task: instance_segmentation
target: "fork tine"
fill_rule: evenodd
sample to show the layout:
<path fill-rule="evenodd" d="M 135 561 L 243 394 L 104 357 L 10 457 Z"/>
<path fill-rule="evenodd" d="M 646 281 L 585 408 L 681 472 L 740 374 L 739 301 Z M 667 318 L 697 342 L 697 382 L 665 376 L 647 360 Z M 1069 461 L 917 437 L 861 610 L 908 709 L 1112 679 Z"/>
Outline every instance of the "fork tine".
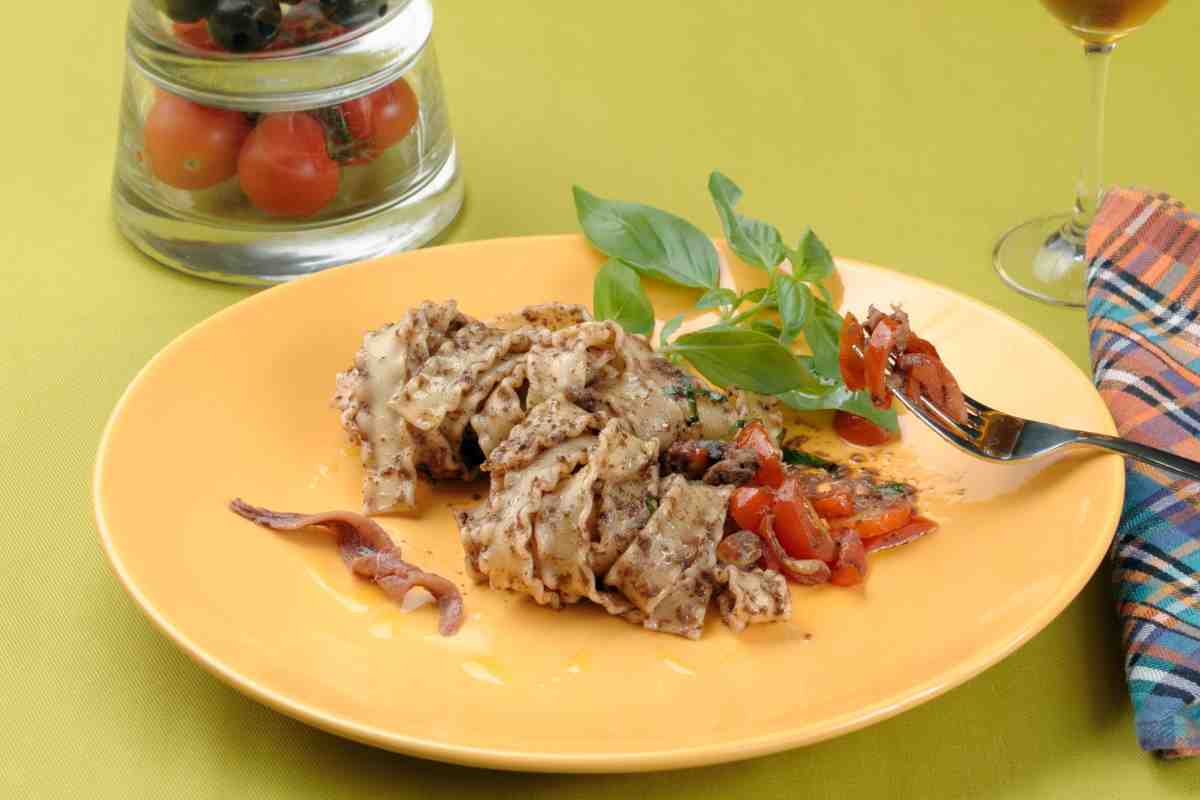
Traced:
<path fill-rule="evenodd" d="M 894 392 L 895 397 L 912 413 L 937 433 L 944 440 L 953 445 L 976 452 L 978 451 L 974 438 L 958 425 L 948 421 L 944 416 L 931 414 L 929 410 L 934 407 L 921 399 L 915 400 L 900 392 Z"/>

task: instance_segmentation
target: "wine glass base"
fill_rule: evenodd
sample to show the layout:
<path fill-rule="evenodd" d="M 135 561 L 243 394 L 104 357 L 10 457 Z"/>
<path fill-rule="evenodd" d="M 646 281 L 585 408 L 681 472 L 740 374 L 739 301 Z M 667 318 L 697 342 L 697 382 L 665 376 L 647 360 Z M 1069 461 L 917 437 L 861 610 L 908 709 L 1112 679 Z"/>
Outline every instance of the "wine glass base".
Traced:
<path fill-rule="evenodd" d="M 993 251 L 993 264 L 998 274 L 1009 286 L 1030 297 L 1044 302 L 1071 307 L 1083 307 L 1085 303 L 1085 243 L 1081 237 L 1074 237 L 1066 226 L 1071 220 L 1071 214 L 1059 214 L 1030 220 L 1009 230 L 997 242 Z"/>

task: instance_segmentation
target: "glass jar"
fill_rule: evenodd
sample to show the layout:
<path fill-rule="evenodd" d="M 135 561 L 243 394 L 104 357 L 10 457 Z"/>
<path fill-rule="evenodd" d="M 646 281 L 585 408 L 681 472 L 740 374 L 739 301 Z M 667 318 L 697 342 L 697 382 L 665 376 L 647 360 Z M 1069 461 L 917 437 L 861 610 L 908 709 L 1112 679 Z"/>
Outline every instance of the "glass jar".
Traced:
<path fill-rule="evenodd" d="M 425 244 L 451 222 L 462 205 L 463 191 L 431 39 L 432 13 L 429 0 L 307 0 L 291 3 L 274 0 L 133 0 L 128 20 L 126 73 L 114 183 L 115 214 L 120 229 L 135 245 L 163 263 L 186 272 L 225 281 L 260 284 L 279 282 L 329 267 Z"/>

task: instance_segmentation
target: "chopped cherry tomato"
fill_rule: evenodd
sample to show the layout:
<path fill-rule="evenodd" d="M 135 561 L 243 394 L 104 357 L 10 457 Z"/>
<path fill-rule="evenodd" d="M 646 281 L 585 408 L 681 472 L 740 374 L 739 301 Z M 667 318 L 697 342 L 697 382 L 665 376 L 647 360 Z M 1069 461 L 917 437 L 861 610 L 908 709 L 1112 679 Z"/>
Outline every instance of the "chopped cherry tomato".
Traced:
<path fill-rule="evenodd" d="M 764 487 L 743 486 L 736 489 L 733 493 L 730 500 L 730 512 L 735 521 L 741 529 L 756 532 L 760 530 L 763 518 L 771 509 L 774 501 L 774 496 L 771 489 Z"/>
<path fill-rule="evenodd" d="M 251 126 L 242 112 L 207 107 L 160 90 L 146 119 L 143 132 L 146 152 L 151 170 L 158 179 L 175 188 L 194 190 L 211 187 L 233 176 L 237 169 L 239 152 L 251 131 Z"/>
<path fill-rule="evenodd" d="M 806 496 L 801 483 L 793 478 L 785 481 L 777 493 L 773 509 L 774 517 L 774 532 L 786 553 L 794 559 L 816 559 L 827 562 L 834 560 L 836 547 L 827 524 L 816 512 Z"/>
<path fill-rule="evenodd" d="M 912 353 L 928 355 L 936 359 L 940 360 L 940 356 L 932 343 L 919 337 L 914 334 L 910 333 L 908 341 L 905 348 L 905 353 Z"/>
<path fill-rule="evenodd" d="M 839 362 L 841 375 L 846 386 L 852 390 L 860 390 L 866 387 L 865 363 L 863 354 L 865 350 L 865 335 L 861 325 L 852 313 L 847 313 L 844 318 L 839 340 Z"/>
<path fill-rule="evenodd" d="M 891 393 L 886 382 L 886 374 L 889 358 L 896 346 L 899 324 L 889 317 L 883 317 L 878 322 L 872 332 L 864 353 L 866 385 L 876 406 L 880 408 L 888 408 L 891 401 Z"/>
<path fill-rule="evenodd" d="M 885 444 L 893 438 L 890 432 L 865 418 L 851 413 L 839 410 L 835 413 L 833 423 L 834 430 L 843 440 L 851 444 L 867 447 Z"/>
<path fill-rule="evenodd" d="M 842 486 L 821 494 L 810 496 L 810 501 L 818 515 L 827 519 L 851 516 L 854 512 L 853 492 L 849 489 Z"/>
<path fill-rule="evenodd" d="M 837 557 L 832 569 L 830 582 L 839 586 L 850 586 L 860 584 L 865 580 L 868 570 L 866 556 L 866 550 L 860 537 L 852 531 L 839 539 L 837 547 Z"/>
<path fill-rule="evenodd" d="M 272 216 L 306 217 L 317 213 L 331 202 L 338 192 L 340 168 L 327 154 L 325 134 L 321 125 L 309 115 L 297 111 L 267 114 L 247 139 L 238 160 L 238 172 L 242 189 L 257 208 Z"/>
<path fill-rule="evenodd" d="M 923 396 L 957 422 L 966 422 L 967 412 L 963 394 L 956 380 L 945 365 L 939 358 L 921 353 L 907 353 L 900 358 L 898 367 L 907 374 L 906 392 L 912 397 Z"/>
<path fill-rule="evenodd" d="M 912 515 L 912 503 L 904 498 L 881 504 L 861 512 L 854 517 L 836 521 L 837 526 L 852 529 L 865 541 L 878 537 L 896 530 L 908 523 Z"/>
<path fill-rule="evenodd" d="M 915 516 L 905 525 L 888 534 L 867 541 L 865 545 L 867 552 L 873 552 L 888 549 L 912 542 L 936 530 L 938 526 L 936 522 L 923 517 Z"/>
<path fill-rule="evenodd" d="M 756 453 L 760 464 L 752 482 L 758 485 L 776 488 L 783 484 L 784 474 L 781 451 L 772 440 L 766 428 L 761 421 L 755 420 L 744 426 L 735 438 L 735 448 L 750 449 Z"/>

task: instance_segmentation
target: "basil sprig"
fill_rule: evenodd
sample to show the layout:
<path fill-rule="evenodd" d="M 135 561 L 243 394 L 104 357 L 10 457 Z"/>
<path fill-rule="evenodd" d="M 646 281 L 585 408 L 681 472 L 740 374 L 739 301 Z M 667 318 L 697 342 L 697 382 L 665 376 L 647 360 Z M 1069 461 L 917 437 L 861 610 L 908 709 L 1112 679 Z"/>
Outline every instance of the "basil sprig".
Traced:
<path fill-rule="evenodd" d="M 578 219 L 588 239 L 610 258 L 596 276 L 593 307 L 598 318 L 614 320 L 632 333 L 647 335 L 653 330 L 653 310 L 639 276 L 654 278 L 672 284 L 704 290 L 695 307 L 719 312 L 720 320 L 712 326 L 675 337 L 684 315 L 668 320 L 659 333 L 659 351 L 675 361 L 686 361 L 708 380 L 721 388 L 736 387 L 776 397 L 796 410 L 842 410 L 862 416 L 891 431 L 899 429 L 894 411 L 876 409 L 866 392 L 849 390 L 840 379 L 839 340 L 842 319 L 832 307 L 830 294 L 821 282 L 831 274 L 835 265 L 829 250 L 810 228 L 806 228 L 793 249 L 776 227 L 735 210 L 744 193 L 726 175 L 713 171 L 707 184 L 730 249 L 745 263 L 768 272 L 769 284 L 740 294 L 719 284 L 719 259 L 710 238 L 686 220 L 650 206 L 601 198 L 575 186 L 574 196 Z M 813 355 L 797 356 L 789 349 L 802 335 Z M 791 271 L 780 268 L 786 258 Z"/>

